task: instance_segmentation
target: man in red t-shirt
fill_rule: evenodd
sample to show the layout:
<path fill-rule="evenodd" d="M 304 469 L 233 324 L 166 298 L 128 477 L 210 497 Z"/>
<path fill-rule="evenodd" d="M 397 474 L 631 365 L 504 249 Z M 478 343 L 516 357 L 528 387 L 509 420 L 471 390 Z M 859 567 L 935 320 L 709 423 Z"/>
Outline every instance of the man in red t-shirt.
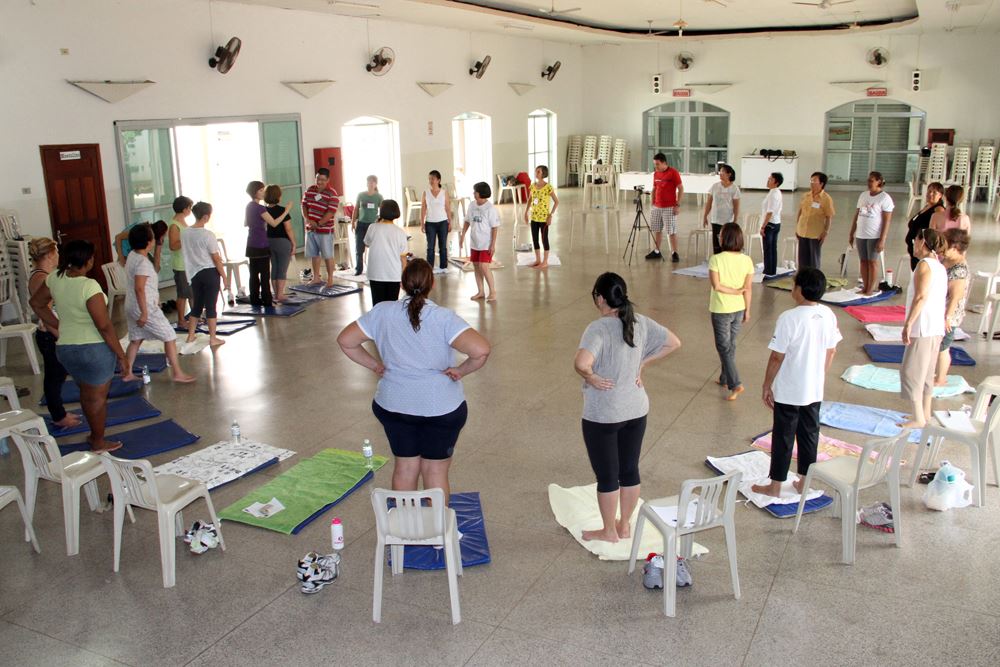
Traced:
<path fill-rule="evenodd" d="M 661 152 L 654 155 L 654 163 L 652 205 L 649 224 L 654 237 L 655 248 L 646 256 L 646 260 L 662 260 L 662 255 L 660 250 L 664 229 L 668 235 L 672 262 L 679 263 L 679 256 L 677 252 L 677 234 L 676 226 L 680 200 L 683 194 L 683 189 L 680 172 L 668 165 L 666 156 Z"/>
<path fill-rule="evenodd" d="M 320 257 L 325 261 L 327 272 L 326 286 L 333 287 L 333 274 L 335 269 L 333 240 L 335 235 L 336 215 L 340 201 L 338 193 L 329 184 L 329 169 L 319 168 L 315 177 L 315 185 L 309 187 L 304 193 L 301 206 L 306 233 L 306 256 L 312 260 L 312 284 L 322 284 L 320 269 Z"/>

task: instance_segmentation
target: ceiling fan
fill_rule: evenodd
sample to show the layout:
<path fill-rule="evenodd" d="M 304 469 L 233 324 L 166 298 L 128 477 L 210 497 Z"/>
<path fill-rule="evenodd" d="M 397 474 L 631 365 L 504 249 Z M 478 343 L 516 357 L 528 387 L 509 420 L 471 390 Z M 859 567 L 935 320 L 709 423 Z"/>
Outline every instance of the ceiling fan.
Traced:
<path fill-rule="evenodd" d="M 840 0 L 836 1 L 830 0 L 822 0 L 817 3 L 796 1 L 792 4 L 815 7 L 821 10 L 827 10 L 834 6 L 853 3 L 856 0 Z"/>
<path fill-rule="evenodd" d="M 561 15 L 581 11 L 583 7 L 575 7 L 556 9 L 554 2 L 554 0 L 552 0 L 549 8 L 539 7 L 538 12 L 549 15 Z"/>

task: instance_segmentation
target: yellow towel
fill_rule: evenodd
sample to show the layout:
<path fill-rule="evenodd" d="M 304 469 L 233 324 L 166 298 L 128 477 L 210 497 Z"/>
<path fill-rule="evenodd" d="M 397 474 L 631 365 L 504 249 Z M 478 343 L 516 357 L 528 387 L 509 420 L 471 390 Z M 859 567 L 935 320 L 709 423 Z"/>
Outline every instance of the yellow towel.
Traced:
<path fill-rule="evenodd" d="M 550 506 L 558 524 L 566 528 L 580 545 L 603 560 L 628 561 L 632 546 L 632 540 L 628 539 L 613 543 L 602 541 L 583 541 L 581 531 L 601 528 L 602 522 L 597 501 L 596 483 L 585 486 L 564 488 L 552 483 L 548 487 Z M 648 522 L 644 527 L 641 545 L 638 554 L 640 559 L 644 559 L 651 552 L 661 553 L 663 546 L 663 541 L 660 532 Z M 692 549 L 692 556 L 698 556 L 708 553 L 708 549 L 695 542 Z M 638 505 L 631 519 L 633 533 L 638 512 Z"/>

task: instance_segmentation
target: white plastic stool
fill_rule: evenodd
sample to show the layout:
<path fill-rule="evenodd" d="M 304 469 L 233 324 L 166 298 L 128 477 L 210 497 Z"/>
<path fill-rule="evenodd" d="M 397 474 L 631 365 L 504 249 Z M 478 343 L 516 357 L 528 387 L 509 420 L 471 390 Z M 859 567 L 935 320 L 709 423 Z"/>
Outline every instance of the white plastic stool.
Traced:
<path fill-rule="evenodd" d="M 789 261 L 793 263 L 797 263 L 798 255 L 798 239 L 794 236 L 785 238 L 782 256 L 782 263 L 784 264 Z"/>

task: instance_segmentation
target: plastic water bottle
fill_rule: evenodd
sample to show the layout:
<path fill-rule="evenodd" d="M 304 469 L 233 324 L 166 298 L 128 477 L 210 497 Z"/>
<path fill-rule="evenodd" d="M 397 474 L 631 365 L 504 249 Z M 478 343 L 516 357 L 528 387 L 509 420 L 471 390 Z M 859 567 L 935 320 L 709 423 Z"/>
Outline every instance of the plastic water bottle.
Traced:
<path fill-rule="evenodd" d="M 233 444 L 239 444 L 241 441 L 241 430 L 239 425 L 236 419 L 234 419 L 231 426 L 231 440 Z"/>
<path fill-rule="evenodd" d="M 142 378 L 143 384 L 150 384 L 151 380 L 150 373 L 148 365 L 142 365 Z"/>
<path fill-rule="evenodd" d="M 332 547 L 336 552 L 344 548 L 344 536 L 343 525 L 339 517 L 335 517 L 332 521 L 330 526 Z"/>
<path fill-rule="evenodd" d="M 363 443 L 362 449 L 362 453 L 365 459 L 366 468 L 370 471 L 373 470 L 373 449 L 371 445 L 370 440 L 365 439 Z"/>

